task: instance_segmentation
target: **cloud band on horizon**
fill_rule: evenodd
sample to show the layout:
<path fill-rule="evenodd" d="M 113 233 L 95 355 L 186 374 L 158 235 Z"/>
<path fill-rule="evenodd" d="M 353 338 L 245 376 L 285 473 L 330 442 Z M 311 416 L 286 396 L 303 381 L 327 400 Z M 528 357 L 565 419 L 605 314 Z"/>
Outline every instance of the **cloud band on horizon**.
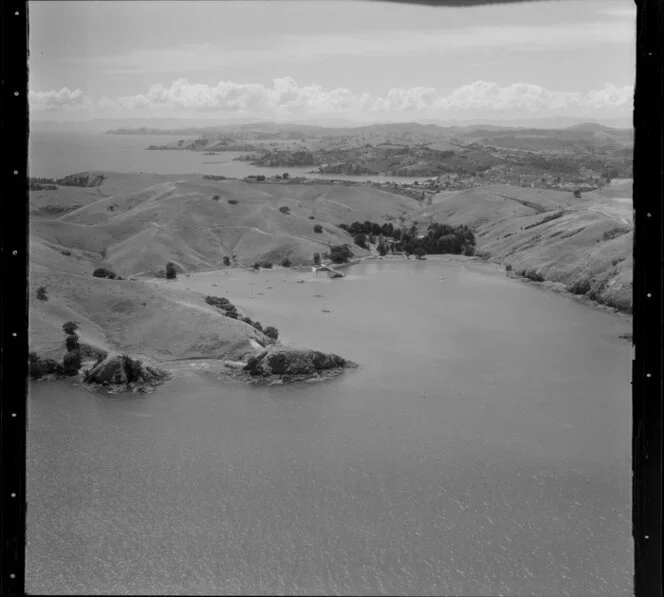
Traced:
<path fill-rule="evenodd" d="M 31 113 L 84 113 L 91 115 L 153 114 L 175 116 L 198 114 L 235 114 L 239 116 L 276 117 L 319 115 L 389 116 L 413 113 L 418 115 L 451 117 L 519 114 L 579 116 L 625 116 L 631 113 L 634 88 L 630 85 L 619 87 L 607 82 L 603 88 L 585 92 L 551 91 L 535 84 L 519 83 L 503 86 L 490 82 L 478 81 L 462 86 L 447 94 L 439 94 L 436 89 L 427 87 L 393 88 L 381 97 L 365 93 L 357 94 L 345 88 L 326 90 L 315 84 L 302 86 L 290 77 L 274 79 L 271 86 L 254 83 L 239 83 L 232 81 L 221 81 L 216 85 L 189 82 L 185 79 L 177 79 L 167 86 L 155 83 L 146 93 L 109 99 L 105 97 L 94 103 L 81 89 L 70 90 L 30 91 L 29 97 Z"/>

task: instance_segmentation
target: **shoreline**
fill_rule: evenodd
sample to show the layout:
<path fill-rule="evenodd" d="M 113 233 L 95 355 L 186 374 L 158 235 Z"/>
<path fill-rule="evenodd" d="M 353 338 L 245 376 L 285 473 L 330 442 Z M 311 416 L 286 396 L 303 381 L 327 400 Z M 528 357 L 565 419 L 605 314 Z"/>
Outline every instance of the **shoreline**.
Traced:
<path fill-rule="evenodd" d="M 561 283 L 545 279 L 540 282 L 506 269 L 504 262 L 483 259 L 479 257 L 459 255 L 451 254 L 442 254 L 426 255 L 424 261 L 431 257 L 441 258 L 447 261 L 468 262 L 495 266 L 509 278 L 544 288 L 549 291 L 572 298 L 578 302 L 594 309 L 627 317 L 634 315 L 628 310 L 602 303 L 588 298 L 584 295 L 578 295 L 571 292 Z M 354 258 L 345 263 L 337 264 L 327 264 L 331 269 L 340 270 L 345 270 L 360 264 L 385 261 L 390 262 L 418 262 L 416 258 L 409 259 L 403 255 L 389 255 L 383 256 L 371 254 L 365 256 Z M 221 269 L 202 270 L 181 275 L 185 277 L 197 274 L 208 274 L 218 272 L 230 272 L 234 271 L 251 272 L 258 274 L 265 270 L 269 271 L 288 270 L 304 273 L 309 272 L 312 266 L 297 266 L 285 267 L 276 265 L 272 268 L 263 268 L 255 271 L 252 266 L 242 267 L 229 267 Z M 137 279 L 152 280 L 152 276 L 146 273 L 134 274 Z"/>
<path fill-rule="evenodd" d="M 486 260 L 476 256 L 466 256 L 451 254 L 432 255 L 438 257 L 442 257 L 448 260 L 462 261 L 466 262 L 490 264 L 494 265 L 502 271 L 508 278 L 535 285 L 557 294 L 569 297 L 582 304 L 594 309 L 630 318 L 633 314 L 630 311 L 599 302 L 588 298 L 584 295 L 578 295 L 571 292 L 566 288 L 564 284 L 545 279 L 540 282 L 536 281 L 512 271 L 506 270 L 504 263 L 490 260 Z M 370 255 L 351 260 L 347 263 L 338 265 L 336 269 L 346 268 L 366 262 L 387 260 L 388 261 L 398 260 L 401 261 L 417 261 L 417 259 L 410 259 L 400 256 L 380 256 Z"/>
<path fill-rule="evenodd" d="M 325 371 L 313 371 L 306 374 L 294 375 L 273 373 L 267 378 L 253 378 L 243 369 L 248 365 L 251 358 L 266 348 L 260 347 L 242 357 L 227 355 L 215 358 L 206 356 L 163 360 L 148 357 L 125 348 L 120 354 L 131 355 L 132 359 L 141 360 L 144 367 L 156 367 L 168 373 L 162 384 L 189 372 L 197 372 L 213 375 L 220 381 L 232 380 L 251 385 L 277 385 L 302 382 L 315 383 L 333 378 L 345 372 L 344 368 Z M 545 280 L 541 282 L 535 281 L 511 271 L 507 271 L 502 264 L 472 256 L 446 254 L 433 256 L 436 261 L 451 263 L 469 263 L 487 266 L 511 279 L 536 285 L 549 291 L 573 298 L 576 302 L 596 310 L 617 315 L 627 320 L 631 320 L 631 314 L 616 308 L 593 301 L 568 291 L 563 284 Z M 90 391 L 104 393 L 137 392 L 132 388 L 124 388 L 119 384 L 111 383 L 104 387 L 85 383 L 85 374 L 91 363 L 86 360 L 79 374 L 69 378 L 77 385 L 83 385 Z M 415 259 L 409 259 L 404 255 L 381 256 L 377 255 L 367 255 L 352 259 L 348 263 L 338 264 L 335 268 L 348 270 L 352 267 L 365 263 L 380 262 L 396 262 L 419 261 Z M 310 266 L 286 267 L 276 266 L 273 271 L 281 269 L 305 273 L 309 271 Z M 225 270 L 212 269 L 178 276 L 185 279 L 191 275 L 213 273 Z M 232 271 L 261 273 L 249 268 L 225 268 L 229 275 Z M 278 342 L 274 346 L 279 349 L 297 351 L 296 347 L 287 346 Z M 629 334 L 623 334 L 619 338 L 623 340 L 630 340 Z M 45 376 L 40 381 L 47 381 L 52 376 Z M 148 392 L 152 392 L 156 388 L 148 388 Z M 146 281 L 157 281 L 147 277 Z M 167 282 L 158 279 L 159 283 Z M 194 293 L 199 291 L 188 291 Z"/>

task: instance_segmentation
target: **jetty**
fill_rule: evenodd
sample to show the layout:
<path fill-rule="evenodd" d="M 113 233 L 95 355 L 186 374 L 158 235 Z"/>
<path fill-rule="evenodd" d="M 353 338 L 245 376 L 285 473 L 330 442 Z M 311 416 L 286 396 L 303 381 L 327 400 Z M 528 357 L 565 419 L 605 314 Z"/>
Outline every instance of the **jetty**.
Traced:
<path fill-rule="evenodd" d="M 322 265 L 318 266 L 312 266 L 312 272 L 317 276 L 319 271 L 326 272 L 329 278 L 340 278 L 344 277 L 344 274 L 336 269 L 331 267 L 327 265 Z"/>

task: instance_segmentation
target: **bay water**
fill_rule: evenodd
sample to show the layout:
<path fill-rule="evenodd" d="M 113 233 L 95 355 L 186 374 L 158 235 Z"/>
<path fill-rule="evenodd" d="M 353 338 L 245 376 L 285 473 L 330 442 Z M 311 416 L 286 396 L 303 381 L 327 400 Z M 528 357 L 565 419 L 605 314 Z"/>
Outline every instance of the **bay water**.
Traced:
<path fill-rule="evenodd" d="M 447 258 L 353 265 L 339 281 L 292 270 L 210 272 L 181 276 L 174 285 L 229 298 L 251 317 L 279 329 L 284 343 L 339 353 L 361 366 L 325 383 L 257 387 L 226 381 L 190 365 L 151 395 L 100 395 L 66 381 L 33 383 L 29 390 L 27 592 L 44 594 L 527 595 L 627 595 L 632 593 L 630 344 L 618 337 L 632 327 L 629 318 L 593 309 L 569 297 L 509 278 L 494 266 Z"/>

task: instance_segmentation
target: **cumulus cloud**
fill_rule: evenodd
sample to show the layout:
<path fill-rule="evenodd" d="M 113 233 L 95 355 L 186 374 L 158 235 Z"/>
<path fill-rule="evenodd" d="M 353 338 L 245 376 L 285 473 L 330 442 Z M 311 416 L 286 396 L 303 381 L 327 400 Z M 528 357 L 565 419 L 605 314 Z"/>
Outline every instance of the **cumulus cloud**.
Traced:
<path fill-rule="evenodd" d="M 368 118 L 372 116 L 407 118 L 413 116 L 445 118 L 476 117 L 551 116 L 591 117 L 596 116 L 628 116 L 632 109 L 633 86 L 618 87 L 609 82 L 602 88 L 586 92 L 554 91 L 529 83 L 502 85 L 493 82 L 477 81 L 444 94 L 430 87 L 393 88 L 380 95 L 357 93 L 345 88 L 325 89 L 318 84 L 300 85 L 291 77 L 275 78 L 270 85 L 224 81 L 212 85 L 179 79 L 169 85 L 155 84 L 142 94 L 112 98 L 103 97 L 94 105 L 81 89 L 38 92 L 30 92 L 31 109 L 37 111 L 73 111 L 87 108 L 91 114 L 186 116 L 219 114 L 272 118 L 287 118 L 291 116 L 343 115 Z"/>
<path fill-rule="evenodd" d="M 186 79 L 178 79 L 167 87 L 160 84 L 154 85 L 144 94 L 118 98 L 117 103 L 127 110 L 145 109 L 156 110 L 166 109 L 195 112 L 231 112 L 268 116 L 295 114 L 356 114 L 420 112 L 446 114 L 478 112 L 496 114 L 511 112 L 538 114 L 591 113 L 602 111 L 626 113 L 632 108 L 633 86 L 618 87 L 608 82 L 603 88 L 587 92 L 551 91 L 535 84 L 519 83 L 503 86 L 490 82 L 478 81 L 461 87 L 447 94 L 441 94 L 436 89 L 427 87 L 393 88 L 381 97 L 355 93 L 345 88 L 326 90 L 318 85 L 300 85 L 290 77 L 273 79 L 272 86 L 222 81 L 215 85 L 189 83 Z"/>
<path fill-rule="evenodd" d="M 64 87 L 59 90 L 41 91 L 29 91 L 29 105 L 31 110 L 38 111 L 42 111 L 77 110 L 91 107 L 92 103 L 82 90 L 78 88 L 71 91 L 68 87 Z"/>

